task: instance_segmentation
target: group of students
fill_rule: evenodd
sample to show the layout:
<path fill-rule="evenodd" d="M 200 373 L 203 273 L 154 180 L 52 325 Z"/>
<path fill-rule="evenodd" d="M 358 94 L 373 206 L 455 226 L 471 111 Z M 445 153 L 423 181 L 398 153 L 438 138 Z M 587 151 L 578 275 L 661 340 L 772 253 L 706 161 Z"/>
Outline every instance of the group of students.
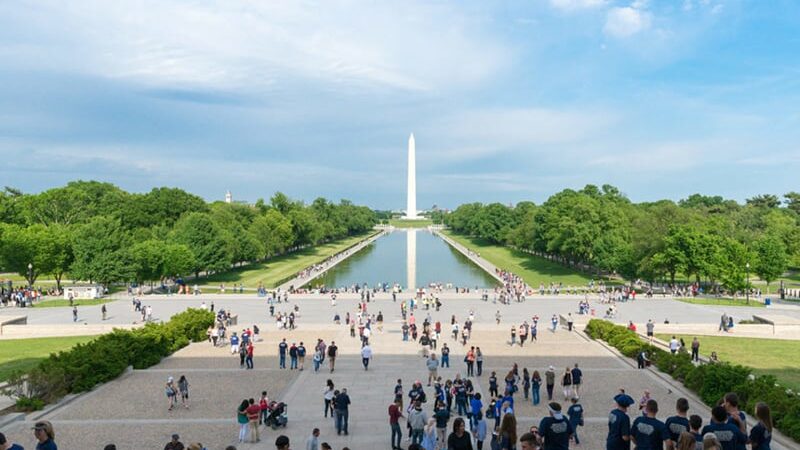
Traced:
<path fill-rule="evenodd" d="M 647 400 L 640 408 L 642 414 L 632 422 L 626 411 L 635 401 L 622 391 L 613 398 L 617 406 L 609 415 L 606 450 L 628 450 L 631 442 L 635 443 L 637 449 L 660 449 L 665 448 L 679 450 L 746 450 L 749 443 L 751 450 L 769 450 L 772 436 L 772 422 L 769 407 L 764 403 L 757 403 L 755 412 L 758 422 L 747 435 L 746 415 L 738 408 L 739 400 L 737 394 L 728 392 L 712 410 L 710 422 L 703 426 L 703 419 L 697 415 L 688 415 L 689 403 L 685 398 L 679 398 L 676 403 L 676 414 L 662 422 L 657 416 L 659 409 L 657 401 L 653 399 Z"/>

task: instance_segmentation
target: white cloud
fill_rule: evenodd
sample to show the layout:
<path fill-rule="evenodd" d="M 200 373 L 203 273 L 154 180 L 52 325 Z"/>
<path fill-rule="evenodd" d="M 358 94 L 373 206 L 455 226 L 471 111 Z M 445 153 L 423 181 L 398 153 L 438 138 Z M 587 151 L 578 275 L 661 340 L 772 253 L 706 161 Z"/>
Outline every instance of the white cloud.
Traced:
<path fill-rule="evenodd" d="M 184 2 L 177 0 L 120 1 L 88 0 L 76 4 L 53 1 L 28 5 L 0 6 L 0 26 L 13 34 L 14 26 L 24 31 L 19 42 L 8 42 L 0 46 L 0 55 L 18 58 L 16 66 L 70 70 L 158 85 L 195 84 L 226 88 L 251 87 L 275 89 L 278 82 L 299 78 L 317 80 L 337 86 L 380 86 L 406 90 L 439 90 L 481 82 L 510 62 L 510 53 L 502 42 L 457 8 L 441 4 L 432 5 L 424 2 L 382 3 L 362 3 L 315 1 L 297 2 L 252 2 L 244 0 L 217 2 Z"/>
<path fill-rule="evenodd" d="M 609 10 L 603 32 L 607 35 L 618 38 L 627 38 L 648 29 L 651 23 L 651 16 L 649 12 L 643 10 L 638 3 L 628 7 L 615 7 Z"/>
<path fill-rule="evenodd" d="M 600 7 L 606 5 L 607 1 L 605 0 L 550 0 L 551 6 L 557 9 L 565 11 L 573 11 Z"/>

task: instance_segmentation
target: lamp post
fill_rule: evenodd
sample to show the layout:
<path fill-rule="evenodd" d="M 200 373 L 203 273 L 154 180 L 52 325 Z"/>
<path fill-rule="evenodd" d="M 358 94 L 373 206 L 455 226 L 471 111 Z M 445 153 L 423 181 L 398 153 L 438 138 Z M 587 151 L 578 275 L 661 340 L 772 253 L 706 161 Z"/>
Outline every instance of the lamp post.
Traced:
<path fill-rule="evenodd" d="M 29 288 L 32 288 L 32 279 L 33 279 L 32 275 L 33 271 L 33 267 L 32 263 L 29 263 L 27 267 L 28 269 L 28 278 Z"/>
<path fill-rule="evenodd" d="M 746 264 L 746 304 L 749 305 L 749 292 L 750 288 L 749 281 L 749 270 L 750 266 L 749 262 L 747 263 Z"/>

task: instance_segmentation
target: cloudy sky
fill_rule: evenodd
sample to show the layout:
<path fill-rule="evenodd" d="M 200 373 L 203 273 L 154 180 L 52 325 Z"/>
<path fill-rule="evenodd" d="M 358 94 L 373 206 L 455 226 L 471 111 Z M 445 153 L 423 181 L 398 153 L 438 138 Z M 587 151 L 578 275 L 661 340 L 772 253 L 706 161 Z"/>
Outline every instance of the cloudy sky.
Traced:
<path fill-rule="evenodd" d="M 610 182 L 634 200 L 679 199 L 697 191 L 742 200 L 755 194 L 800 191 L 800 3 L 792 0 L 574 0 L 377 2 L 228 0 L 38 1 L 0 1 L 0 183 L 35 193 L 79 178 L 110 181 L 129 191 L 146 191 L 155 186 L 178 186 L 209 199 L 221 199 L 229 188 L 237 199 L 253 201 L 279 190 L 297 199 L 346 198 L 378 208 L 401 208 L 405 203 L 406 146 L 409 133 L 416 134 L 419 206 L 454 206 L 469 201 L 541 201 L 563 188 Z"/>

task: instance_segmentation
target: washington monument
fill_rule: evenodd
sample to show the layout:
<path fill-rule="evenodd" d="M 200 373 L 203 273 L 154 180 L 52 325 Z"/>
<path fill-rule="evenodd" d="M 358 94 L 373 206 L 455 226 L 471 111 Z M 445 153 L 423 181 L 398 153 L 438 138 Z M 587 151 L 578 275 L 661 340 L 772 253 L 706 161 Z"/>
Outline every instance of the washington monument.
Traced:
<path fill-rule="evenodd" d="M 406 215 L 402 218 L 411 220 L 420 218 L 417 216 L 416 197 L 416 177 L 415 148 L 415 142 L 413 133 L 409 136 L 408 147 L 408 155 L 407 198 Z"/>

